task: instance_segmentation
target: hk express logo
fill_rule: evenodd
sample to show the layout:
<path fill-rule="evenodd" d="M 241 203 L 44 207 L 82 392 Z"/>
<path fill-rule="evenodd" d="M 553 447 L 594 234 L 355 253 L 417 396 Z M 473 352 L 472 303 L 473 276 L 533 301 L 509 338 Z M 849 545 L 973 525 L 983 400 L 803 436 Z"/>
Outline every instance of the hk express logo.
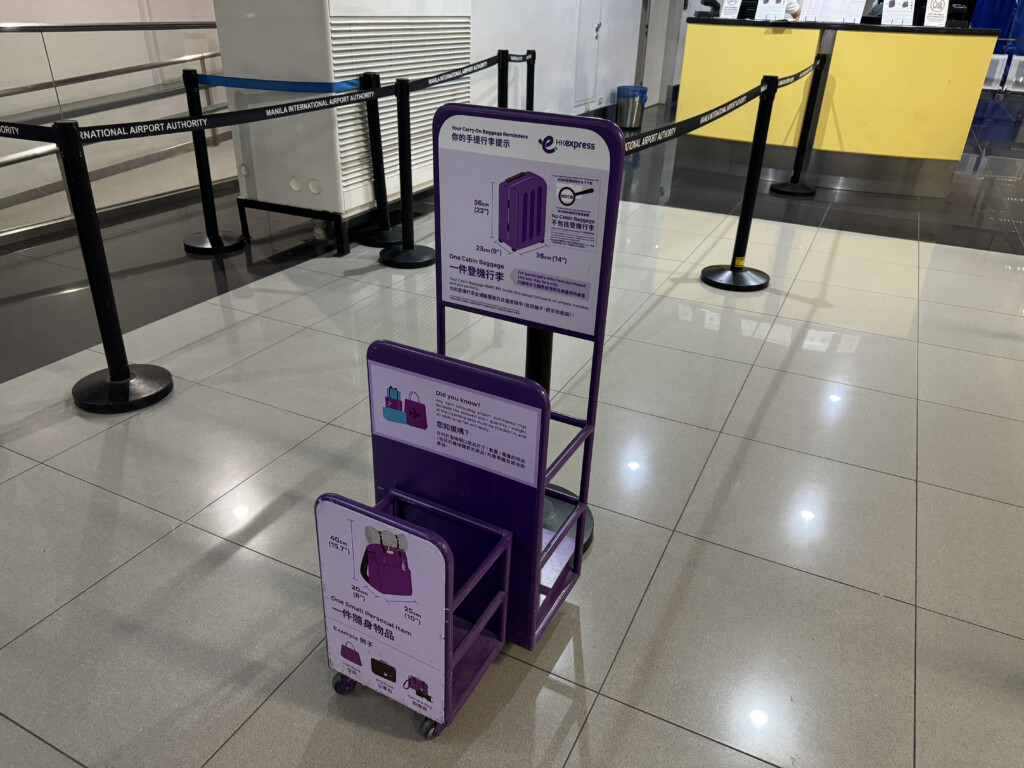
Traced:
<path fill-rule="evenodd" d="M 573 140 L 561 139 L 556 140 L 550 135 L 542 139 L 539 139 L 538 142 L 545 153 L 550 154 L 554 153 L 560 147 L 568 149 L 596 150 L 596 144 L 592 142 L 585 142 Z"/>

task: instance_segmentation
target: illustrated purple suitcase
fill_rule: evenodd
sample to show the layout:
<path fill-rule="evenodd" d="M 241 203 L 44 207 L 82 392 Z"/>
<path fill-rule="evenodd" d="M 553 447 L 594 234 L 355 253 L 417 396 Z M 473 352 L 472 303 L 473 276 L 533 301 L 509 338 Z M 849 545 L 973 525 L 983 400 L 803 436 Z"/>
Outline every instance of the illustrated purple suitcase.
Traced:
<path fill-rule="evenodd" d="M 340 649 L 340 654 L 344 659 L 357 666 L 362 666 L 361 662 L 361 658 L 358 652 L 351 643 L 346 642 Z"/>
<path fill-rule="evenodd" d="M 542 242 L 545 234 L 545 220 L 547 212 L 546 199 L 547 186 L 543 178 L 532 172 L 527 171 L 514 175 L 499 184 L 499 241 L 506 243 L 514 251 Z"/>
<path fill-rule="evenodd" d="M 364 552 L 360 567 L 361 576 L 372 587 L 380 593 L 399 596 L 410 596 L 412 592 L 411 575 L 405 550 L 401 548 L 385 545 L 380 531 L 375 531 L 380 542 L 369 544 Z M 368 528 L 368 534 L 372 529 Z"/>

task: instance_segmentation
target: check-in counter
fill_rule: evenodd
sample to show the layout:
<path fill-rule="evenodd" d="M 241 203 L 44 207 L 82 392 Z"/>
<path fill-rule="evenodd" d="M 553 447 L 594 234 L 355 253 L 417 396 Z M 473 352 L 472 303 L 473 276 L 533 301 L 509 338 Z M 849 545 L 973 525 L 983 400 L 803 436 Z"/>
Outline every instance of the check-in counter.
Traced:
<path fill-rule="evenodd" d="M 789 76 L 806 67 L 819 52 L 829 54 L 810 159 L 804 177 L 809 183 L 845 189 L 944 197 L 965 145 L 998 34 L 997 30 L 778 22 L 691 18 L 686 38 L 676 119 L 682 119 L 720 105 L 759 82 L 763 75 Z M 708 170 L 742 170 L 749 148 L 756 110 L 746 107 L 694 132 L 680 160 Z M 773 180 L 787 179 L 811 85 L 809 77 L 779 91 L 773 109 L 765 176 Z"/>

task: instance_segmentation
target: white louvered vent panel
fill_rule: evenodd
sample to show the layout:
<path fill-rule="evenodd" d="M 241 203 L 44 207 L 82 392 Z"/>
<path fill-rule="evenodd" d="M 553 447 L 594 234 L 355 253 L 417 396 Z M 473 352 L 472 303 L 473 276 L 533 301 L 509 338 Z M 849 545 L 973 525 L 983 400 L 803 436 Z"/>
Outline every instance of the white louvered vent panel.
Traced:
<path fill-rule="evenodd" d="M 367 71 L 378 72 L 385 87 L 400 77 L 413 80 L 459 68 L 470 63 L 470 18 L 452 17 L 332 17 L 330 30 L 335 81 L 349 79 Z M 343 194 L 372 184 L 364 105 L 354 105 L 336 110 Z M 443 104 L 454 102 L 468 103 L 470 99 L 470 83 L 468 77 L 412 94 L 411 117 L 413 169 L 429 167 L 432 161 L 432 140 L 431 129 L 434 112 Z M 394 98 L 380 101 L 381 132 L 384 149 L 386 176 L 398 175 L 396 110 Z M 393 197 L 398 193 L 397 185 L 389 182 L 389 196 Z"/>

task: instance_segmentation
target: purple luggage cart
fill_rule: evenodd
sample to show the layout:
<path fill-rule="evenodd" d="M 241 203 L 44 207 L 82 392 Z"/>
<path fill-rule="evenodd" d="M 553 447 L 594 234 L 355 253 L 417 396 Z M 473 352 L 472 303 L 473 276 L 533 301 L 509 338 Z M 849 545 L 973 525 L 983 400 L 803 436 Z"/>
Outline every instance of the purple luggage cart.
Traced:
<path fill-rule="evenodd" d="M 542 242 L 545 235 L 545 220 L 547 213 L 547 186 L 543 178 L 532 172 L 527 171 L 515 175 L 499 183 L 499 241 L 507 244 L 514 251 Z"/>
<path fill-rule="evenodd" d="M 325 617 L 330 664 L 337 672 L 332 683 L 336 694 L 350 694 L 359 681 L 425 716 L 419 732 L 427 739 L 433 739 L 452 721 L 506 642 L 507 602 L 510 568 L 511 534 L 499 528 L 406 493 L 392 491 L 372 508 L 335 494 L 324 494 L 316 502 L 317 532 L 324 585 Z M 443 663 L 433 687 L 425 680 L 409 672 L 400 651 L 375 641 L 383 632 L 363 637 L 363 621 L 374 618 L 372 629 L 381 629 L 368 601 L 357 607 L 346 602 L 347 594 L 330 575 L 337 566 L 330 558 L 350 559 L 354 551 L 343 532 L 353 527 L 343 524 L 356 515 L 388 529 L 396 529 L 436 552 L 441 559 L 443 584 L 428 583 L 427 590 L 437 594 L 443 640 L 434 634 L 428 641 L 443 643 L 440 657 Z M 363 642 L 371 661 L 367 664 L 347 637 Z M 424 626 L 428 617 L 422 606 L 416 604 Z M 406 517 L 415 517 L 421 524 L 410 523 Z"/>

